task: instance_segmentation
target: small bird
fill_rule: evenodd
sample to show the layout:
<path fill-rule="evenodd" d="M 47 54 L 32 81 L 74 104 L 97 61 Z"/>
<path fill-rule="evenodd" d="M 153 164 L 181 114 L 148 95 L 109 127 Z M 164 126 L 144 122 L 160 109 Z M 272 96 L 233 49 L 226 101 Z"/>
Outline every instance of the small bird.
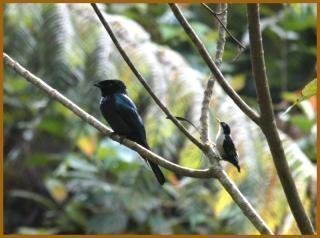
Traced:
<path fill-rule="evenodd" d="M 219 129 L 216 138 L 216 146 L 219 153 L 223 160 L 225 160 L 233 164 L 238 170 L 238 172 L 240 172 L 240 168 L 239 163 L 237 152 L 231 137 L 230 135 L 231 131 L 229 126 L 228 124 L 217 119 L 217 120 L 219 124 Z"/>
<path fill-rule="evenodd" d="M 103 116 L 109 124 L 114 131 L 118 134 L 127 138 L 139 144 L 147 149 L 150 149 L 146 139 L 146 134 L 144 125 L 142 120 L 133 101 L 129 98 L 126 92 L 126 87 L 122 81 L 118 80 L 104 80 L 94 84 L 97 87 L 101 90 L 102 96 L 100 103 L 100 109 Z M 151 168 L 160 184 L 163 185 L 165 181 L 165 178 L 158 165 L 144 158 Z"/>

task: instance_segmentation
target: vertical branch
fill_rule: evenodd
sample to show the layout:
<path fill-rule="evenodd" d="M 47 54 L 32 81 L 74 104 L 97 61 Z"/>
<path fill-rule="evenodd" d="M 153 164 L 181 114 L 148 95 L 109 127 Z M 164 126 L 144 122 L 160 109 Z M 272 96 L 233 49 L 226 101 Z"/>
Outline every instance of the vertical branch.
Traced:
<path fill-rule="evenodd" d="M 220 3 L 218 9 L 218 10 L 222 10 L 223 8 L 223 12 L 217 17 L 218 20 L 220 16 L 221 17 L 219 26 L 218 30 L 219 38 L 218 36 L 217 48 L 215 58 L 215 62 L 217 67 L 220 68 L 222 61 L 226 39 L 226 35 L 227 17 L 228 11 L 227 13 L 228 4 L 226 3 Z"/>
<path fill-rule="evenodd" d="M 226 80 L 212 59 L 210 55 L 205 47 L 203 43 L 194 31 L 181 12 L 177 5 L 171 2 L 169 5 L 172 11 L 179 22 L 184 29 L 187 34 L 194 44 L 199 53 L 203 59 L 218 82 L 226 93 L 243 112 L 253 121 L 259 126 L 259 115 L 247 104 L 243 101 L 241 97 L 237 94 Z"/>
<path fill-rule="evenodd" d="M 204 98 L 203 98 L 201 111 L 200 122 L 201 133 L 200 134 L 200 138 L 203 143 L 208 143 L 209 141 L 209 134 L 208 130 L 209 118 L 209 113 L 210 103 L 212 96 L 215 79 L 211 74 L 209 77 L 204 94 Z M 227 4 L 225 3 L 220 3 L 222 4 L 218 4 L 218 11 L 224 10 L 217 18 L 221 17 L 219 26 L 218 30 L 219 34 L 215 58 L 215 63 L 219 69 L 222 62 L 222 60 L 226 38 L 225 28 L 227 23 Z"/>
<path fill-rule="evenodd" d="M 260 124 L 262 130 L 267 140 L 279 178 L 291 210 L 302 234 L 314 234 L 314 230 L 310 221 L 310 220 L 305 211 L 298 193 L 286 159 L 283 147 L 276 127 L 269 87 L 266 72 L 260 25 L 259 6 L 258 4 L 248 4 L 247 8 L 251 54 L 252 70 L 257 92 L 258 101 L 261 113 Z"/>
<path fill-rule="evenodd" d="M 209 143 L 209 133 L 208 129 L 209 121 L 209 112 L 210 102 L 212 97 L 213 89 L 215 78 L 211 75 L 210 75 L 207 83 L 205 91 L 204 90 L 204 95 L 202 103 L 200 121 L 200 138 L 203 143 Z"/>

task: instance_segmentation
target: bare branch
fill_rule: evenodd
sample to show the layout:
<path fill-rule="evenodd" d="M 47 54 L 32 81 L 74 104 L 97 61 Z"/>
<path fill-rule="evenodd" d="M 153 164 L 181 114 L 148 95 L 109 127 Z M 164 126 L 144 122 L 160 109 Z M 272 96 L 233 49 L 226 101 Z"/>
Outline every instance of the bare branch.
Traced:
<path fill-rule="evenodd" d="M 219 6 L 219 10 L 224 9 L 223 14 L 222 14 L 218 17 L 217 18 L 221 24 L 219 25 L 218 32 L 219 33 L 218 36 L 217 46 L 215 58 L 215 62 L 218 68 L 220 69 L 220 68 L 222 61 L 224 50 L 226 39 L 225 29 L 227 25 L 227 17 L 228 11 L 227 13 L 228 4 L 226 3 L 221 3 L 217 6 Z"/>
<path fill-rule="evenodd" d="M 272 102 L 266 72 L 261 32 L 260 26 L 259 5 L 257 4 L 248 4 L 247 7 L 251 53 L 252 70 L 256 87 L 258 101 L 261 113 L 260 125 L 263 132 L 266 137 L 273 159 L 275 166 L 291 210 L 302 234 L 314 234 L 314 230 L 309 218 L 304 209 L 298 193 L 292 176 L 286 159 L 284 151 L 276 125 L 272 106 Z"/>
<path fill-rule="evenodd" d="M 240 48 L 245 49 L 247 48 L 238 40 L 233 36 L 231 32 L 227 29 L 226 24 L 225 25 L 221 19 L 217 16 L 218 14 L 213 11 L 207 4 L 203 3 L 200 4 L 202 5 L 216 18 L 222 27 L 228 34 L 233 40 L 234 41 L 237 43 Z M 223 12 L 219 13 L 219 15 L 223 15 L 227 11 L 227 7 L 225 7 Z"/>
<path fill-rule="evenodd" d="M 202 143 L 189 133 L 185 127 L 178 121 L 162 103 L 154 93 L 145 80 L 133 64 L 124 50 L 121 46 L 113 32 L 111 28 L 100 11 L 95 3 L 91 3 L 91 7 L 92 6 L 100 21 L 108 33 L 113 42 L 117 48 L 119 52 L 134 74 L 147 91 L 156 103 L 173 123 L 179 128 L 182 133 L 186 135 L 186 137 L 190 139 L 198 148 L 203 149 L 204 147 Z"/>
<path fill-rule="evenodd" d="M 200 121 L 200 125 L 201 131 L 200 138 L 203 143 L 209 143 L 209 134 L 208 130 L 209 118 L 209 108 L 212 95 L 213 91 L 214 81 L 215 81 L 212 75 L 210 75 L 210 77 L 208 80 L 205 91 L 204 92 L 204 97 L 202 103 Z"/>
<path fill-rule="evenodd" d="M 209 123 L 209 109 L 210 103 L 212 96 L 215 79 L 212 75 L 210 75 L 208 80 L 204 94 L 204 97 L 202 103 L 201 114 L 200 118 L 201 132 L 201 136 L 200 138 L 203 143 L 208 143 L 209 141 L 208 125 Z M 223 25 L 219 25 L 218 32 L 219 32 L 219 36 L 218 40 L 217 45 L 215 60 L 217 66 L 219 69 L 222 62 L 223 53 L 226 40 L 225 36 L 225 32 L 222 26 Z M 219 9 L 217 10 L 225 9 L 220 16 L 221 18 L 221 22 L 225 27 L 227 23 L 227 5 L 228 4 L 224 3 L 223 4 L 219 4 Z"/>
<path fill-rule="evenodd" d="M 244 102 L 241 98 L 232 88 L 226 80 L 212 59 L 202 42 L 193 30 L 190 25 L 180 11 L 176 4 L 168 4 L 176 17 L 196 47 L 199 53 L 208 66 L 214 76 L 218 82 L 227 94 L 244 113 L 253 121 L 259 126 L 259 115 Z"/>
<path fill-rule="evenodd" d="M 212 164 L 213 164 L 213 168 L 216 168 L 215 173 L 216 177 L 218 180 L 230 195 L 232 198 L 242 211 L 243 213 L 255 227 L 261 234 L 273 234 L 271 230 L 260 216 L 251 205 L 248 201 L 239 190 L 237 187 L 227 175 L 222 168 L 218 169 L 221 167 L 218 160 L 215 156 L 216 156 L 215 153 L 210 145 L 207 145 L 208 149 L 206 153 L 206 155 L 209 159 Z"/>
<path fill-rule="evenodd" d="M 113 140 L 118 142 L 135 151 L 144 157 L 161 166 L 173 172 L 183 176 L 199 178 L 213 178 L 215 173 L 213 169 L 209 169 L 199 170 L 186 168 L 171 162 L 148 150 L 136 143 L 130 140 L 124 138 L 116 134 L 109 128 L 92 116 L 83 110 L 77 105 L 53 88 L 47 84 L 41 79 L 34 75 L 19 64 L 15 61 L 9 56 L 5 53 L 3 53 L 4 60 L 5 64 L 9 66 L 13 69 L 20 75 L 31 83 L 38 87 L 52 98 L 58 101 L 75 114 L 81 119 L 88 123 L 104 134 L 109 137 Z"/>
<path fill-rule="evenodd" d="M 218 175 L 218 179 L 222 185 L 232 197 L 234 201 L 238 204 L 242 211 L 255 227 L 259 230 L 261 234 L 272 234 L 272 232 L 265 223 L 262 219 L 252 207 L 250 203 L 243 207 L 243 203 L 248 201 L 245 198 L 234 183 L 230 180 L 226 173 L 225 173 L 222 169 Z"/>

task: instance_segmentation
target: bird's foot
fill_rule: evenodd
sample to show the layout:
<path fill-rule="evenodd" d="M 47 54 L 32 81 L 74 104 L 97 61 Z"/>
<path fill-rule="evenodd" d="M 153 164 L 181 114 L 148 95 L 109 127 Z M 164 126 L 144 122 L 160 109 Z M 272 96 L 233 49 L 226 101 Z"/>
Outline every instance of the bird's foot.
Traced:
<path fill-rule="evenodd" d="M 124 139 L 126 139 L 124 136 L 120 135 L 120 140 L 119 142 L 122 146 Z"/>
<path fill-rule="evenodd" d="M 111 132 L 110 135 L 111 138 L 117 135 L 119 135 L 115 132 Z"/>
<path fill-rule="evenodd" d="M 110 136 L 111 137 L 115 136 L 115 135 L 119 137 L 119 143 L 122 144 L 123 144 L 124 139 L 126 139 L 126 137 L 125 136 L 115 132 L 112 132 Z"/>

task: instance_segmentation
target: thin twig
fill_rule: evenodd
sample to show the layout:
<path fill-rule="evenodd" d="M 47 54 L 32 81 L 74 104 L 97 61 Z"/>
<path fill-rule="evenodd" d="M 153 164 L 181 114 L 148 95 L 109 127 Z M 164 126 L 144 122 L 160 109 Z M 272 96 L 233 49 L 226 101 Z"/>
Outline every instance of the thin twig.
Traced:
<path fill-rule="evenodd" d="M 259 4 L 247 4 L 247 8 L 251 58 L 253 75 L 256 86 L 258 101 L 261 113 L 260 126 L 267 140 L 273 159 L 274 163 L 292 213 L 302 234 L 314 234 L 314 230 L 301 201 L 286 159 L 285 154 L 275 122 L 270 91 L 267 78 L 265 65 L 261 31 L 260 26 Z"/>
<path fill-rule="evenodd" d="M 259 115 L 243 101 L 239 95 L 235 92 L 226 80 L 212 59 L 210 55 L 202 42 L 196 34 L 179 9 L 176 4 L 168 4 L 183 28 L 190 38 L 195 45 L 199 53 L 208 66 L 210 70 L 218 82 L 227 94 L 244 113 L 253 121 L 259 126 Z"/>
<path fill-rule="evenodd" d="M 218 4 L 220 11 L 223 7 L 225 9 L 223 14 L 220 15 L 222 16 L 217 17 L 221 23 L 219 26 L 218 31 L 218 37 L 216 53 L 215 58 L 215 62 L 218 68 L 220 69 L 220 65 L 221 67 L 223 57 L 224 49 L 226 41 L 226 34 L 224 34 L 228 31 L 223 30 L 226 28 L 227 24 L 227 17 L 228 11 L 227 13 L 228 4 L 226 3 L 222 3 Z"/>
<path fill-rule="evenodd" d="M 209 108 L 212 95 L 213 91 L 214 81 L 215 81 L 212 75 L 210 75 L 210 77 L 208 80 L 205 91 L 204 90 L 204 95 L 202 103 L 200 121 L 200 125 L 201 131 L 200 138 L 203 143 L 209 143 L 209 133 L 208 129 L 209 121 Z"/>
<path fill-rule="evenodd" d="M 209 118 L 209 109 L 210 103 L 212 96 L 215 79 L 212 75 L 210 75 L 204 93 L 204 97 L 202 103 L 200 120 L 201 130 L 201 136 L 200 138 L 203 143 L 208 143 L 209 141 L 209 134 L 208 130 Z M 218 68 L 220 68 L 222 61 L 225 43 L 226 41 L 225 32 L 221 24 L 219 26 L 218 30 L 219 34 L 216 51 L 215 61 Z M 221 15 L 221 21 L 225 27 L 227 24 L 227 5 L 228 4 L 224 3 L 218 5 L 218 10 L 225 9 Z"/>
<path fill-rule="evenodd" d="M 203 3 L 200 4 L 203 5 L 217 20 L 223 28 L 233 40 L 234 41 L 242 48 L 245 49 L 247 48 L 238 40 L 237 40 L 227 28 L 226 26 L 220 19 L 217 15 L 218 14 L 214 12 L 207 4 Z M 227 8 L 225 8 L 226 10 L 224 11 L 227 11 Z"/>
<path fill-rule="evenodd" d="M 227 12 L 227 8 L 226 8 L 222 10 L 220 8 L 219 12 L 216 12 L 212 10 L 212 14 L 216 15 L 218 15 L 216 16 L 221 15 L 225 13 L 226 10 Z M 226 4 L 225 2 L 224 4 Z"/>
<path fill-rule="evenodd" d="M 181 132 L 187 136 L 198 148 L 203 149 L 204 147 L 202 143 L 189 133 L 185 127 L 178 121 L 162 103 L 154 93 L 140 73 L 138 71 L 118 41 L 111 28 L 100 11 L 95 3 L 91 3 L 91 7 L 92 6 L 100 21 L 108 33 L 113 42 L 117 48 L 119 52 L 134 74 L 147 91 L 156 103 L 175 125 L 179 128 Z"/>
<path fill-rule="evenodd" d="M 44 81 L 33 74 L 19 64 L 8 55 L 4 52 L 3 55 L 5 64 L 9 66 L 13 69 L 20 75 L 31 83 L 38 87 L 52 98 L 58 101 L 75 114 L 81 119 L 88 123 L 104 134 L 109 137 L 113 140 L 118 142 L 135 151 L 144 157 L 161 166 L 173 172 L 183 176 L 199 178 L 213 178 L 215 173 L 213 169 L 209 169 L 199 170 L 186 168 L 171 162 L 148 150 L 136 143 L 130 140 L 124 138 L 116 134 L 109 128 L 92 116 L 83 110 L 77 105 L 53 88 L 44 82 Z"/>

